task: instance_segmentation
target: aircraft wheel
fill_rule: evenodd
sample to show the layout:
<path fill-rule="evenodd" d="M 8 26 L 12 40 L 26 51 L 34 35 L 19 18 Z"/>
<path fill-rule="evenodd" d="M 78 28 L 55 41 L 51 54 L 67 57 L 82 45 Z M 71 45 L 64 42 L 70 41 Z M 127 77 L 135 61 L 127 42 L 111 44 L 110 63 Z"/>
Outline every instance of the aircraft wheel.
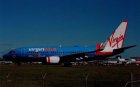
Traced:
<path fill-rule="evenodd" d="M 115 57 L 118 59 L 119 58 L 123 58 L 119 55 Z"/>

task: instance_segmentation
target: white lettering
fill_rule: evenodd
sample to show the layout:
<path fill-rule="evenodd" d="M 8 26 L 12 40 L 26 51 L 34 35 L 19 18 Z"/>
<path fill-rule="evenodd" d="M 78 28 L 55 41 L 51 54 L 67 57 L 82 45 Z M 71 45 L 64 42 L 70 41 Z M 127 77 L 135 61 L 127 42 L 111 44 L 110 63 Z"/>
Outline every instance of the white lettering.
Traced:
<path fill-rule="evenodd" d="M 44 48 L 29 48 L 29 51 L 36 51 L 34 52 L 44 51 Z"/>

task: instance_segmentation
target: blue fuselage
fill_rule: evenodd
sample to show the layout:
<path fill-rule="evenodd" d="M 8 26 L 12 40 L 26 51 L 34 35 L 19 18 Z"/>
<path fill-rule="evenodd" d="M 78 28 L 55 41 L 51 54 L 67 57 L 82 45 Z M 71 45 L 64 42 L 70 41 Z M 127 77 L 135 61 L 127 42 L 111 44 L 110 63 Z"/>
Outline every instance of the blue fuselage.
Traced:
<path fill-rule="evenodd" d="M 23 60 L 21 61 L 26 60 L 24 61 L 29 60 L 40 60 L 40 62 L 43 58 L 45 59 L 46 57 L 57 56 L 61 57 L 74 54 L 87 52 L 96 50 L 96 47 L 94 46 L 88 46 L 90 47 L 86 46 L 75 46 L 71 47 L 28 47 L 18 48 L 14 50 L 11 50 L 8 54 L 4 55 L 4 58 L 8 60 L 13 60 L 14 58 L 19 60 Z M 93 57 L 96 56 L 96 53 L 91 53 L 89 54 L 85 54 L 89 57 Z"/>

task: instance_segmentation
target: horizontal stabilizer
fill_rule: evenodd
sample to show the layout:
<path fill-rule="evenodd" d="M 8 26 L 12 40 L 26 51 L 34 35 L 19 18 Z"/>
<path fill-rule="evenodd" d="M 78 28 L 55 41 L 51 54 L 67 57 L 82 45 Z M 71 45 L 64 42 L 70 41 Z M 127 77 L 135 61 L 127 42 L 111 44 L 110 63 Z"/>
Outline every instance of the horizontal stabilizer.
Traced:
<path fill-rule="evenodd" d="M 131 48 L 136 47 L 136 45 L 132 45 L 132 46 L 123 47 L 118 49 L 114 49 L 113 52 L 115 54 L 117 54 L 123 52 L 127 49 Z"/>

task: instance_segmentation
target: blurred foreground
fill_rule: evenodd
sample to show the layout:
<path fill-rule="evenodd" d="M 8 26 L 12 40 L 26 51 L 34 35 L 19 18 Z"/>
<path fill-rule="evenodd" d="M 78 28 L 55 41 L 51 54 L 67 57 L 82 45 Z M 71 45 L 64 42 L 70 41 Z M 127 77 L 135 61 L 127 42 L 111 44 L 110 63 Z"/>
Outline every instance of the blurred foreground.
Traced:
<path fill-rule="evenodd" d="M 27 64 L 19 66 L 11 64 L 9 65 L 0 65 L 0 87 L 124 87 L 127 82 L 133 80 L 133 81 L 140 80 L 140 66 L 132 65 L 125 66 L 119 65 L 106 66 L 100 65 L 93 65 L 79 66 L 67 67 L 63 67 L 59 65 L 43 65 L 31 64 Z M 133 83 L 133 87 L 140 87 L 140 83 Z M 131 84 L 128 84 L 127 87 L 131 87 Z M 133 78 L 132 79 L 131 72 L 133 76 Z"/>

